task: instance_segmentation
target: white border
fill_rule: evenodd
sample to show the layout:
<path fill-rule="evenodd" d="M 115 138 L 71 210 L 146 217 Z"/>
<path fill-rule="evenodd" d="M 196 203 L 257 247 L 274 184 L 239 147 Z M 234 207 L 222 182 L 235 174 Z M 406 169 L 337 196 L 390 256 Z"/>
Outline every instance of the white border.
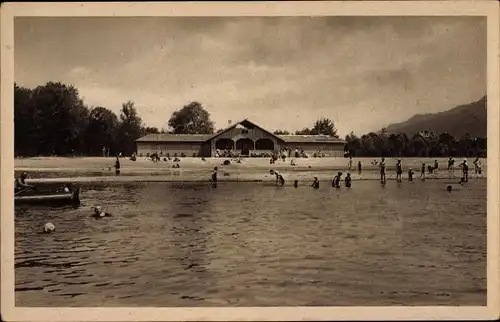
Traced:
<path fill-rule="evenodd" d="M 499 291 L 499 178 L 499 4 L 495 1 L 414 1 L 396 2 L 382 1 L 370 2 L 366 1 L 340 2 L 321 1 L 315 2 L 273 2 L 145 3 L 1 3 L 1 90 L 2 106 L 0 115 L 1 176 L 1 312 L 4 321 L 75 321 L 84 319 L 90 321 L 222 321 L 226 320 L 243 321 L 349 320 L 367 319 L 374 320 L 450 320 L 499 319 Z M 487 16 L 488 22 L 488 159 L 488 163 L 487 268 L 487 307 L 286 307 L 230 308 L 23 308 L 14 306 L 14 224 L 12 191 L 14 166 L 13 151 L 13 94 L 12 85 L 14 81 L 13 17 L 18 16 L 215 16 L 296 16 L 300 15 L 374 16 L 473 15 Z"/>

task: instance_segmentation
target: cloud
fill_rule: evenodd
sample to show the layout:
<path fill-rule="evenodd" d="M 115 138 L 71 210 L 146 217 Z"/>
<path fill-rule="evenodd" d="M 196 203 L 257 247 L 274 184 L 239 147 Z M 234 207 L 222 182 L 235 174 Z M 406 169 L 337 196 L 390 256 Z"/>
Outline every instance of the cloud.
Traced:
<path fill-rule="evenodd" d="M 417 113 L 440 111 L 481 98 L 486 90 L 486 20 L 476 17 L 346 17 L 162 18 L 134 18 L 20 18 L 15 21 L 15 76 L 17 83 L 34 86 L 53 80 L 71 83 L 79 89 L 88 104 L 105 106 L 117 112 L 124 101 L 134 100 L 144 120 L 149 125 L 163 127 L 173 111 L 195 100 L 200 102 L 209 110 L 218 127 L 225 126 L 228 119 L 237 120 L 248 117 L 268 128 L 297 129 L 310 125 L 319 116 L 335 119 L 341 135 L 354 130 L 361 133 L 379 129 L 389 123 L 403 120 Z"/>

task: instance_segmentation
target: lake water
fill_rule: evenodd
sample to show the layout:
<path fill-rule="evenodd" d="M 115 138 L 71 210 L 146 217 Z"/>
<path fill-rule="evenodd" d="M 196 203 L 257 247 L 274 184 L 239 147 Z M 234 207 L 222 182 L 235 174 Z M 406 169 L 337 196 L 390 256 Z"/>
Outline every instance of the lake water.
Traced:
<path fill-rule="evenodd" d="M 464 187 L 455 184 L 452 193 L 445 192 L 445 182 L 434 181 L 410 183 L 389 182 L 383 187 L 376 181 L 356 181 L 351 189 L 342 188 L 337 190 L 324 181 L 318 191 L 306 186 L 280 188 L 264 183 L 220 183 L 216 189 L 207 184 L 185 183 L 150 183 L 83 185 L 81 198 L 85 204 L 78 208 L 16 208 L 15 225 L 16 306 L 269 306 L 486 305 L 486 180 L 473 180 Z M 91 204 L 100 204 L 112 217 L 96 220 L 91 217 Z M 49 221 L 55 224 L 57 230 L 51 234 L 41 234 L 42 226 Z"/>

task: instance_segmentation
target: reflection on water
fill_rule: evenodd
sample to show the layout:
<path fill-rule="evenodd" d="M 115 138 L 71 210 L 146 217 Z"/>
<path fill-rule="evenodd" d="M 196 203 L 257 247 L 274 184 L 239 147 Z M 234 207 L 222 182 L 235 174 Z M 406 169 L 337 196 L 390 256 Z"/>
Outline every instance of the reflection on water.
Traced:
<path fill-rule="evenodd" d="M 16 263 L 16 306 L 282 306 L 317 305 L 485 305 L 486 287 L 486 181 L 477 179 L 464 188 L 459 186 L 451 193 L 445 192 L 445 184 L 437 182 L 388 183 L 382 188 L 379 182 L 356 182 L 351 189 L 335 189 L 325 182 L 316 190 L 306 186 L 278 188 L 270 184 L 220 183 L 215 187 L 209 184 L 174 183 L 95 184 L 82 187 L 82 201 L 86 204 L 78 208 L 16 208 Z M 100 205 L 114 216 L 96 220 L 90 216 L 93 203 Z M 53 234 L 40 234 L 42 227 L 49 220 L 57 227 Z"/>

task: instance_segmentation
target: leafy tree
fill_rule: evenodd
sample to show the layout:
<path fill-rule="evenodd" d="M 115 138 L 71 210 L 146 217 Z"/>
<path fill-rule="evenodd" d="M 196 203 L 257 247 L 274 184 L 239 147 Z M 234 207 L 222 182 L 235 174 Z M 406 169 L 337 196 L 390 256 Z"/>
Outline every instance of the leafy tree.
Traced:
<path fill-rule="evenodd" d="M 351 156 L 356 156 L 358 151 L 362 148 L 362 144 L 361 139 L 357 137 L 354 133 L 354 132 L 349 133 L 351 134 L 346 135 L 345 139 L 346 143 L 345 151 L 349 152 L 350 157 Z"/>
<path fill-rule="evenodd" d="M 326 118 L 322 118 L 316 121 L 315 122 L 313 127 L 311 130 L 311 134 L 314 135 L 319 135 L 319 134 L 332 136 L 338 138 L 337 131 L 332 120 Z"/>
<path fill-rule="evenodd" d="M 87 153 L 91 155 L 101 155 L 102 148 L 103 146 L 109 148 L 111 153 L 116 152 L 116 144 L 119 127 L 118 116 L 110 110 L 103 107 L 95 107 L 90 110 L 88 125 L 86 132 Z"/>
<path fill-rule="evenodd" d="M 33 116 L 34 111 L 33 106 L 30 101 L 32 96 L 32 90 L 18 85 L 14 83 L 14 125 L 15 155 L 33 155 L 35 146 L 33 144 L 36 140 L 32 131 L 34 129 Z"/>
<path fill-rule="evenodd" d="M 88 110 L 79 96 L 78 90 L 72 86 L 59 83 L 50 82 L 34 89 L 30 102 L 30 110 L 33 111 L 33 133 L 38 142 L 37 155 L 67 155 L 84 150 L 84 141 L 88 118 Z"/>
<path fill-rule="evenodd" d="M 150 134 L 160 134 L 161 132 L 158 128 L 154 127 L 144 127 L 143 130 L 143 132 L 145 135 Z"/>
<path fill-rule="evenodd" d="M 168 123 L 169 127 L 172 129 L 172 133 L 179 134 L 214 134 L 214 124 L 210 118 L 210 114 L 204 109 L 200 103 L 196 102 L 192 102 L 181 109 L 173 113 Z"/>
<path fill-rule="evenodd" d="M 273 134 L 278 135 L 290 135 L 290 132 L 285 130 L 279 130 L 279 129 L 275 131 L 274 130 Z"/>
<path fill-rule="evenodd" d="M 141 118 L 138 114 L 134 102 L 128 101 L 122 104 L 118 134 L 118 140 L 117 144 L 119 151 L 124 153 L 124 155 L 129 155 L 135 152 L 135 140 L 142 136 L 143 123 Z"/>
<path fill-rule="evenodd" d="M 295 135 L 311 135 L 311 129 L 310 129 L 306 127 L 307 128 L 304 128 L 300 130 L 295 131 Z"/>

